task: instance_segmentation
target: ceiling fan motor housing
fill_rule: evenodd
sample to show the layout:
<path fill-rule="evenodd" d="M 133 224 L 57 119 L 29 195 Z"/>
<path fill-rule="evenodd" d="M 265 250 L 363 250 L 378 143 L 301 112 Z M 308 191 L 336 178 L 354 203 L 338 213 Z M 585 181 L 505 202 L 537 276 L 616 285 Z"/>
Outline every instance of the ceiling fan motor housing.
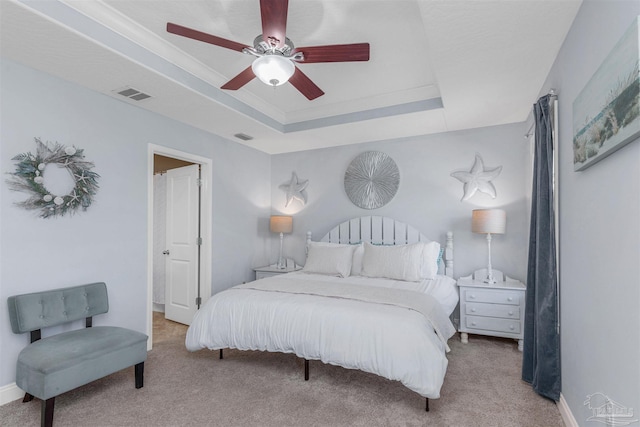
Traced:
<path fill-rule="evenodd" d="M 289 57 L 293 51 L 294 47 L 293 42 L 289 38 L 285 38 L 285 42 L 282 47 L 279 48 L 264 41 L 262 33 L 254 39 L 253 45 L 256 51 L 261 54 L 278 53 L 286 57 Z"/>

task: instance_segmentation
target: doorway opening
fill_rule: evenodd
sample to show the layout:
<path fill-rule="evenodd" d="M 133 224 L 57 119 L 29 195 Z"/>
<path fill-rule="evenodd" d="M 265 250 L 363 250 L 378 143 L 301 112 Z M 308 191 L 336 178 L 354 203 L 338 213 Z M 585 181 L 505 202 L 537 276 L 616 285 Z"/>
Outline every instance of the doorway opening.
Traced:
<path fill-rule="evenodd" d="M 211 291 L 210 255 L 211 251 L 211 202 L 210 185 L 212 172 L 210 159 L 165 147 L 149 144 L 148 157 L 148 272 L 147 319 L 148 349 L 152 349 L 154 316 L 161 316 L 178 323 L 189 324 L 196 310 L 209 298 Z"/>

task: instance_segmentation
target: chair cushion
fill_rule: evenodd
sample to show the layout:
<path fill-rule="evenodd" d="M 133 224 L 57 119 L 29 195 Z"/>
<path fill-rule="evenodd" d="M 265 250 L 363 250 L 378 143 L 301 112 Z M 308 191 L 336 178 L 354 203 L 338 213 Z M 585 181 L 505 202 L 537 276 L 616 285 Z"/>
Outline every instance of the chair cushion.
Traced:
<path fill-rule="evenodd" d="M 143 333 L 123 328 L 102 326 L 71 331 L 59 334 L 34 342 L 23 349 L 19 355 L 17 364 L 16 383 L 21 389 L 41 399 L 47 399 L 146 360 L 146 344 L 148 337 Z"/>

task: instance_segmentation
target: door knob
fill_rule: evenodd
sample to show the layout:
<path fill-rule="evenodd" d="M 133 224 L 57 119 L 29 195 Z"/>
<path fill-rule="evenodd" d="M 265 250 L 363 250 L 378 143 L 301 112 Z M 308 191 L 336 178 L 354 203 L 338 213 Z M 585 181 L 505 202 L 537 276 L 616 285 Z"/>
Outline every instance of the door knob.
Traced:
<path fill-rule="evenodd" d="M 171 254 L 170 253 L 170 251 L 168 250 L 164 250 L 162 253 L 162 254 L 167 255 Z"/>

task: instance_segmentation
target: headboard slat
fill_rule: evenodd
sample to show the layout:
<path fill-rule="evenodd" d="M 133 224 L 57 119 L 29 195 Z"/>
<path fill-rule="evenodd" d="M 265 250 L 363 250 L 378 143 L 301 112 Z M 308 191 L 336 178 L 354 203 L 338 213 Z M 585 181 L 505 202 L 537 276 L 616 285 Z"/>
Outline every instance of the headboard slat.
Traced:
<path fill-rule="evenodd" d="M 349 223 L 350 236 L 349 243 L 353 244 L 362 241 L 361 232 L 361 222 L 359 218 L 355 218 L 350 220 Z"/>
<path fill-rule="evenodd" d="M 350 242 L 350 223 L 348 222 L 343 222 L 343 223 L 339 225 L 339 243 L 349 244 Z"/>
<path fill-rule="evenodd" d="M 361 224 L 360 229 L 361 231 L 360 236 L 362 241 L 369 241 L 369 242 L 373 241 L 372 232 L 372 228 L 371 217 L 363 217 L 359 219 Z"/>

